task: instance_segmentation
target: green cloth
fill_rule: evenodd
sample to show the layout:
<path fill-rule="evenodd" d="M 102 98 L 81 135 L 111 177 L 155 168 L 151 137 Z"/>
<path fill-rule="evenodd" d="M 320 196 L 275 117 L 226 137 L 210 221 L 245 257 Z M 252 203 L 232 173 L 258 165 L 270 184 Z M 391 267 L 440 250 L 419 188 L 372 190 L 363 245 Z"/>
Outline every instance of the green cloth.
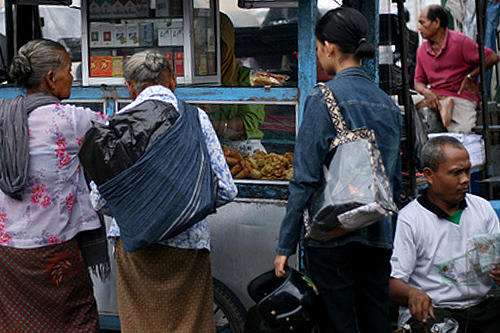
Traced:
<path fill-rule="evenodd" d="M 459 225 L 461 216 L 463 212 L 463 209 L 459 209 L 452 214 L 447 217 L 446 216 L 446 221 L 447 220 L 457 225 Z"/>
<path fill-rule="evenodd" d="M 228 104 L 226 105 L 220 105 L 218 110 L 209 114 L 210 119 L 214 121 L 227 120 L 234 118 L 241 118 L 246 132 L 246 138 L 241 139 L 262 139 L 264 136 L 263 132 L 258 129 L 264 121 L 265 113 L 264 105 L 248 104 Z M 241 66 L 239 71 L 238 82 L 239 86 L 250 86 L 250 75 L 251 69 L 243 66 Z"/>

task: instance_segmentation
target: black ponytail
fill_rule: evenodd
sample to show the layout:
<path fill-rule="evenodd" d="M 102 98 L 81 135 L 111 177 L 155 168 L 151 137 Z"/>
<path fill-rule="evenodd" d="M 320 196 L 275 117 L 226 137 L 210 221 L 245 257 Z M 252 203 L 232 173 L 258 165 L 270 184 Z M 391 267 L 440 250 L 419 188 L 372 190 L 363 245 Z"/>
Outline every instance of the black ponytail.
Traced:
<path fill-rule="evenodd" d="M 354 54 L 358 59 L 371 58 L 375 56 L 375 45 L 367 41 L 369 29 L 367 19 L 358 11 L 352 8 L 346 7 L 341 7 L 329 11 L 317 22 L 315 30 L 315 35 L 318 40 L 323 43 L 326 41 L 336 44 L 342 53 L 347 54 Z"/>

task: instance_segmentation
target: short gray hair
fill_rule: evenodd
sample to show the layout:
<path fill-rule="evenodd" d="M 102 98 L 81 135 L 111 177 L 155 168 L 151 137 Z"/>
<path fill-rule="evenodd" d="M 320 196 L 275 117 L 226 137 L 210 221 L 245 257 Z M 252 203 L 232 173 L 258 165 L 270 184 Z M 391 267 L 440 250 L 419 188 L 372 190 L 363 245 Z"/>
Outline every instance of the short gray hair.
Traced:
<path fill-rule="evenodd" d="M 441 147 L 445 145 L 448 145 L 458 149 L 465 149 L 464 145 L 458 140 L 452 136 L 442 135 L 433 138 L 427 141 L 422 148 L 421 153 L 421 159 L 422 169 L 428 167 L 435 171 L 438 169 L 440 163 L 445 162 L 445 157 Z"/>
<path fill-rule="evenodd" d="M 64 55 L 66 51 L 62 45 L 54 41 L 43 39 L 38 39 L 29 42 L 22 46 L 12 60 L 9 70 L 9 77 L 15 82 L 17 86 L 27 89 L 37 88 L 41 85 L 46 74 L 50 71 L 55 71 L 65 64 L 65 60 Z"/>
<path fill-rule="evenodd" d="M 144 50 L 133 55 L 125 62 L 124 69 L 124 76 L 126 81 L 135 83 L 137 91 L 139 92 L 149 85 L 154 84 L 161 84 L 166 79 L 164 76 L 164 71 L 168 71 L 169 75 L 173 72 L 166 56 L 155 50 Z"/>

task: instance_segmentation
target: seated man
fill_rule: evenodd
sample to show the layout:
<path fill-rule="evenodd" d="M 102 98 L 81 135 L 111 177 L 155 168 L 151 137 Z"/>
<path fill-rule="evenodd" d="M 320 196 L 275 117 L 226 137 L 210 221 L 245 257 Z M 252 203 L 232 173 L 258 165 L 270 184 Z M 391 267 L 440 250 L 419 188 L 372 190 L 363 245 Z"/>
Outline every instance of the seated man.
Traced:
<path fill-rule="evenodd" d="M 479 74 L 479 59 L 478 44 L 460 32 L 448 30 L 448 21 L 446 13 L 442 7 L 437 5 L 433 5 L 424 9 L 419 18 L 418 28 L 422 37 L 426 40 L 417 50 L 417 62 L 414 81 L 416 90 L 426 98 L 421 105 L 440 112 L 441 119 L 444 127 L 450 132 L 457 132 L 470 133 L 476 122 L 476 106 L 478 99 L 478 87 L 477 78 Z M 485 70 L 492 67 L 500 59 L 491 49 L 484 47 Z"/>
<path fill-rule="evenodd" d="M 447 136 L 440 136 L 431 139 L 424 145 L 421 155 L 423 171 L 428 183 L 428 187 L 425 193 L 402 209 L 398 217 L 394 246 L 390 287 L 390 294 L 393 301 L 400 305 L 400 324 L 413 316 L 413 322 L 424 323 L 430 327 L 433 322 L 442 322 L 444 318 L 452 318 L 459 323 L 459 332 L 480 333 L 500 333 L 500 298 L 485 298 L 494 281 L 500 284 L 500 269 L 493 269 L 484 275 L 478 274 L 470 268 L 467 252 L 467 242 L 471 237 L 482 234 L 500 234 L 499 219 L 488 201 L 468 193 L 471 167 L 468 152 L 457 139 Z M 419 331 L 413 327 L 413 332 Z"/>

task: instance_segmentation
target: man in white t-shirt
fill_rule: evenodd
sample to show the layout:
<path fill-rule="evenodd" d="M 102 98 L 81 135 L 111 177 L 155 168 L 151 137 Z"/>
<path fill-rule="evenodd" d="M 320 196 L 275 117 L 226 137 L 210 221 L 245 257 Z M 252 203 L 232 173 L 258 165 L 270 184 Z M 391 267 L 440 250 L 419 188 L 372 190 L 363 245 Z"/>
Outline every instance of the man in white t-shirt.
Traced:
<path fill-rule="evenodd" d="M 459 332 L 480 333 L 500 333 L 500 298 L 486 298 L 493 281 L 500 285 L 500 267 L 482 274 L 471 268 L 471 257 L 467 246 L 472 237 L 484 234 L 500 234 L 500 226 L 498 217 L 488 201 L 468 193 L 470 180 L 470 170 L 471 166 L 468 153 L 462 144 L 453 137 L 441 136 L 429 140 L 422 149 L 421 158 L 423 165 L 423 172 L 429 185 L 425 193 L 402 209 L 399 213 L 395 237 L 390 286 L 391 299 L 400 305 L 400 324 L 411 318 L 416 327 L 441 322 L 446 318 L 452 318 L 459 323 Z"/>

